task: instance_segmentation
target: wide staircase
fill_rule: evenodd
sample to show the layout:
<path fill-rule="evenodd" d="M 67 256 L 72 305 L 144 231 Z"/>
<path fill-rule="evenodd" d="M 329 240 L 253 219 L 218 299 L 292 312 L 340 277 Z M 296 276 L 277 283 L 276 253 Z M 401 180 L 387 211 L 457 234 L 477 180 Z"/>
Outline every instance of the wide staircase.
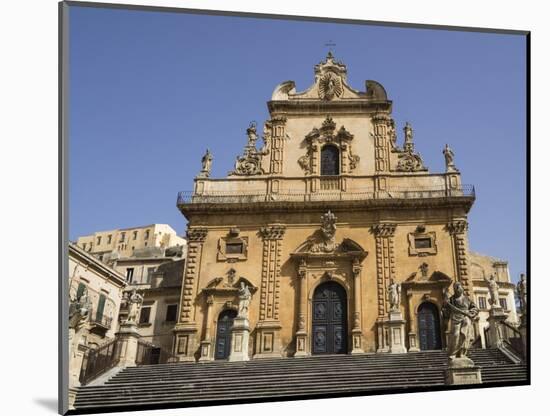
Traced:
<path fill-rule="evenodd" d="M 198 404 L 203 401 L 238 402 L 249 399 L 271 399 L 323 395 L 339 395 L 366 393 L 378 390 L 413 390 L 428 387 L 435 388 L 445 385 L 445 370 L 447 366 L 447 357 L 444 351 L 426 351 L 417 353 L 313 356 L 308 358 L 266 359 L 243 362 L 231 362 L 221 361 L 201 363 L 176 363 L 125 368 L 102 385 L 78 387 L 74 409 L 88 412 L 96 408 L 126 408 L 134 406 L 156 407 Z M 525 364 L 515 364 L 497 349 L 475 349 L 468 354 L 481 369 L 483 383 L 527 383 L 527 370 Z"/>

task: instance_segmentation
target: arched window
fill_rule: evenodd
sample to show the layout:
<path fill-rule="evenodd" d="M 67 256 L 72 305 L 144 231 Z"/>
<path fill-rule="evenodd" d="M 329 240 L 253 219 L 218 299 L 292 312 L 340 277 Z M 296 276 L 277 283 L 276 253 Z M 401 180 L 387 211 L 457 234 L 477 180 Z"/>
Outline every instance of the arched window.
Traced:
<path fill-rule="evenodd" d="M 340 165 L 339 150 L 336 146 L 330 145 L 325 145 L 321 150 L 321 175 L 339 175 Z"/>

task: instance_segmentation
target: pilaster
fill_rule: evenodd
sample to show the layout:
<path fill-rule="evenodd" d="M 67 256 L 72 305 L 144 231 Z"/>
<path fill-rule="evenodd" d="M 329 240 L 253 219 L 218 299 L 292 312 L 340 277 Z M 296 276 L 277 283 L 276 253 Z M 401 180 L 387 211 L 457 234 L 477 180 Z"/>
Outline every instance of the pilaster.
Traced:
<path fill-rule="evenodd" d="M 253 358 L 280 357 L 280 331 L 281 325 L 279 320 L 280 298 L 280 281 L 282 240 L 285 232 L 285 226 L 278 224 L 274 224 L 269 226 L 261 228 L 260 233 L 263 245 L 262 252 L 262 276 L 261 276 L 259 320 L 256 326 L 256 353 Z"/>
<path fill-rule="evenodd" d="M 469 295 L 470 291 L 469 264 L 467 234 L 468 224 L 466 220 L 456 220 L 448 223 L 446 227 L 452 238 L 453 249 L 455 258 L 455 268 L 456 278 L 463 286 L 466 294 Z"/>
<path fill-rule="evenodd" d="M 197 327 L 194 321 L 195 313 L 193 306 L 194 298 L 197 291 L 197 285 L 199 277 L 203 246 L 208 232 L 206 228 L 198 228 L 191 228 L 187 231 L 188 249 L 186 264 L 184 281 L 182 287 L 180 313 L 178 323 L 174 329 L 175 343 L 175 353 L 178 357 L 180 361 L 195 361 L 195 353 L 198 347 L 197 333 L 198 333 Z"/>
<path fill-rule="evenodd" d="M 308 337 L 306 321 L 307 299 L 307 264 L 305 260 L 301 260 L 298 270 L 299 292 L 298 326 L 296 334 L 296 351 L 294 355 L 296 357 L 304 357 L 309 355 L 307 346 L 308 344 Z"/>
<path fill-rule="evenodd" d="M 284 151 L 286 136 L 286 117 L 274 117 L 269 122 L 271 126 L 270 147 L 270 174 L 282 174 L 283 170 L 284 155 Z"/>

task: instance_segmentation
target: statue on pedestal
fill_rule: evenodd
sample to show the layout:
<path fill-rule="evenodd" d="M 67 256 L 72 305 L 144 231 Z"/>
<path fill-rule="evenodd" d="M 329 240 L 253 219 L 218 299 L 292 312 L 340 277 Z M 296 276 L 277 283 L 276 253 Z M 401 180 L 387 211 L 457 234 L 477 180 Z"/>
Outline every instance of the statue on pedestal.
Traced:
<path fill-rule="evenodd" d="M 456 168 L 454 164 L 454 153 L 447 143 L 444 148 L 443 152 L 445 159 L 446 167 L 446 171 L 449 172 L 455 172 Z"/>
<path fill-rule="evenodd" d="M 395 283 L 394 279 L 391 279 L 390 284 L 387 289 L 389 297 L 390 311 L 399 311 L 399 306 L 401 302 L 401 284 Z"/>
<path fill-rule="evenodd" d="M 490 275 L 490 279 L 484 278 L 488 286 L 490 298 L 489 301 L 490 304 L 492 309 L 501 308 L 499 298 L 499 287 L 494 276 L 495 275 Z"/>
<path fill-rule="evenodd" d="M 467 353 L 474 339 L 474 330 L 472 321 L 479 313 L 478 309 L 474 303 L 470 300 L 468 296 L 464 294 L 464 288 L 460 282 L 455 282 L 453 286 L 454 294 L 447 299 L 443 306 L 443 313 L 445 318 L 450 320 L 451 326 L 448 346 L 447 351 L 450 360 L 454 360 L 462 358 L 466 358 Z"/>
<path fill-rule="evenodd" d="M 209 149 L 207 149 L 205 155 L 201 158 L 202 168 L 199 177 L 209 177 L 211 169 L 213 158 L 212 154 L 210 153 Z"/>
<path fill-rule="evenodd" d="M 128 315 L 127 319 L 125 323 L 137 323 L 141 306 L 143 302 L 143 296 L 138 293 L 136 289 L 133 289 L 132 293 L 128 299 Z"/>
<path fill-rule="evenodd" d="M 239 300 L 238 313 L 237 317 L 242 318 L 248 319 L 248 314 L 250 301 L 251 297 L 251 293 L 248 287 L 244 281 L 241 281 L 239 291 Z"/>
<path fill-rule="evenodd" d="M 517 283 L 516 290 L 520 303 L 520 309 L 522 314 L 525 315 L 527 312 L 527 288 L 526 275 L 522 273 L 521 275 L 520 273 L 520 281 Z"/>

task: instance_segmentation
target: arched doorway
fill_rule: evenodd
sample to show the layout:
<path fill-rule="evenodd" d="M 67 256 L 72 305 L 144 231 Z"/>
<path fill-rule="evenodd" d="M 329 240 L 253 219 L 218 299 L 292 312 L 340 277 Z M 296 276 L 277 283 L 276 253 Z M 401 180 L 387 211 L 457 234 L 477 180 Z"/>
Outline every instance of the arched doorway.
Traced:
<path fill-rule="evenodd" d="M 215 348 L 215 359 L 227 359 L 229 356 L 231 344 L 231 331 L 233 324 L 233 322 L 237 315 L 237 312 L 234 310 L 223 310 L 219 315 L 217 323 L 216 339 Z"/>
<path fill-rule="evenodd" d="M 340 167 L 340 154 L 339 150 L 336 146 L 332 145 L 325 145 L 321 150 L 321 175 L 339 175 Z"/>
<path fill-rule="evenodd" d="M 312 354 L 343 354 L 347 353 L 347 304 L 346 293 L 343 287 L 335 282 L 329 282 L 319 285 L 316 289 L 313 297 L 312 326 Z"/>
<path fill-rule="evenodd" d="M 441 334 L 439 314 L 438 308 L 432 302 L 423 302 L 418 309 L 418 333 L 420 349 L 423 350 L 434 350 L 442 348 L 441 339 Z"/>

